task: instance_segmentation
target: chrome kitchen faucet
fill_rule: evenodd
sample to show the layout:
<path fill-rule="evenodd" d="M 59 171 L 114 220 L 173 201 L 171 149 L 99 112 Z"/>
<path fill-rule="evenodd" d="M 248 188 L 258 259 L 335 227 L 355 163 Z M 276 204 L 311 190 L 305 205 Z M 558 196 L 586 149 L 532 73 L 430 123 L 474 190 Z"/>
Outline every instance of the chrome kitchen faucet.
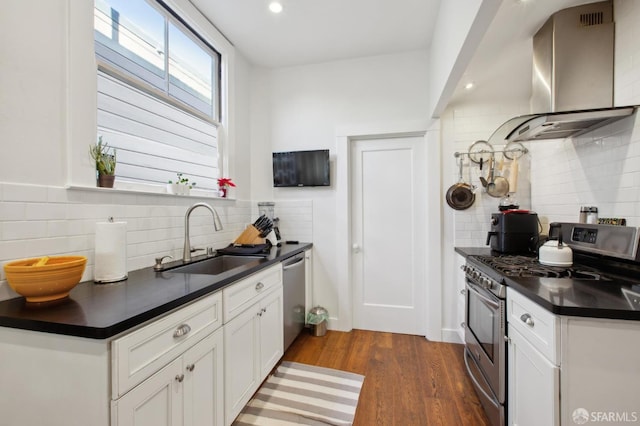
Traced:
<path fill-rule="evenodd" d="M 189 221 L 190 215 L 195 208 L 199 207 L 203 207 L 208 209 L 212 213 L 214 221 L 214 225 L 215 231 L 219 231 L 223 229 L 221 221 L 215 209 L 209 205 L 205 203 L 197 203 L 188 208 L 185 215 L 185 232 L 183 254 L 182 260 L 185 262 L 191 261 L 191 250 L 189 232 Z"/>

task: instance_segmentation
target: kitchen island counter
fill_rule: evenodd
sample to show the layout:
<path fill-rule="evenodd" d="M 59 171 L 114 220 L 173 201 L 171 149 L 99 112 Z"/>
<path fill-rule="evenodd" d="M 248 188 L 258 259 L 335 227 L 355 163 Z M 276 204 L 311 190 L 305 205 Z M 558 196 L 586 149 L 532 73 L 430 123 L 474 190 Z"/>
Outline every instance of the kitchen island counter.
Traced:
<path fill-rule="evenodd" d="M 180 307 L 201 297 L 219 290 L 236 281 L 311 248 L 312 243 L 284 244 L 280 247 L 272 247 L 270 254 L 259 262 L 254 262 L 217 275 L 191 274 L 168 271 L 157 272 L 151 267 L 130 272 L 127 280 L 110 284 L 96 284 L 92 281 L 82 282 L 75 287 L 66 299 L 44 303 L 28 303 L 21 297 L 0 302 L 0 326 L 96 339 L 107 339 Z M 194 257 L 194 261 L 201 259 L 206 260 L 206 256 Z"/>

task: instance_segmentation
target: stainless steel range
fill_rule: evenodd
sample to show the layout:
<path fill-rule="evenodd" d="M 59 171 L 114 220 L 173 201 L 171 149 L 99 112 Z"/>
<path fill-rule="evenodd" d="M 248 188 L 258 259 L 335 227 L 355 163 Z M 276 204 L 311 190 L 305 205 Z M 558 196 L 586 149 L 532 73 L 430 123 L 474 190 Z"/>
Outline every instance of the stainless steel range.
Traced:
<path fill-rule="evenodd" d="M 509 285 L 530 285 L 533 289 L 549 279 L 567 284 L 561 288 L 573 288 L 571 292 L 567 291 L 565 299 L 535 300 L 554 308 L 554 312 L 575 315 L 578 304 L 594 316 L 621 318 L 629 312 L 640 309 L 640 304 L 634 304 L 634 298 L 640 300 L 639 229 L 619 226 L 563 223 L 551 227 L 573 250 L 573 266 L 567 267 L 542 265 L 534 256 L 506 255 L 469 255 L 463 268 L 466 278 L 465 363 L 488 418 L 493 425 L 505 425 L 507 398 L 507 361 L 506 292 Z M 566 299 L 582 294 L 589 296 L 574 300 Z"/>

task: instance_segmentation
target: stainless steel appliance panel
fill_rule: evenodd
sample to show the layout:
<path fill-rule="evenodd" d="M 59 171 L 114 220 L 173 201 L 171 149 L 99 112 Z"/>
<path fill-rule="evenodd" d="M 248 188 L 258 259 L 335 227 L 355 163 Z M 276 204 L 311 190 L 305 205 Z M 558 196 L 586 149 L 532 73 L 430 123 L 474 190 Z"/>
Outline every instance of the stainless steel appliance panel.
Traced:
<path fill-rule="evenodd" d="M 468 351 L 490 385 L 499 403 L 504 403 L 506 395 L 505 386 L 506 345 L 504 339 L 505 333 L 505 301 L 494 296 L 468 281 L 467 286 L 467 302 L 465 344 Z"/>
<path fill-rule="evenodd" d="M 305 303 L 305 288 L 306 284 L 305 273 L 305 253 L 303 252 L 283 262 L 283 294 L 284 351 L 288 348 L 302 330 L 304 328 L 306 312 Z"/>

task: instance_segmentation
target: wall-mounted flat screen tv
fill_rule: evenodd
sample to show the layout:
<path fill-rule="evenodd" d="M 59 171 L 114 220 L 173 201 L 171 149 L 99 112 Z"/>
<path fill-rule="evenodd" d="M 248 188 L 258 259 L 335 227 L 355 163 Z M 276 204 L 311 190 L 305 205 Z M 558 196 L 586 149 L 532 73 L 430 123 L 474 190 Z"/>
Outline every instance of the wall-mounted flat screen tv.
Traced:
<path fill-rule="evenodd" d="M 330 169 L 329 150 L 312 150 L 308 151 L 273 152 L 273 175 L 274 187 L 294 187 L 317 186 L 330 186 Z"/>

